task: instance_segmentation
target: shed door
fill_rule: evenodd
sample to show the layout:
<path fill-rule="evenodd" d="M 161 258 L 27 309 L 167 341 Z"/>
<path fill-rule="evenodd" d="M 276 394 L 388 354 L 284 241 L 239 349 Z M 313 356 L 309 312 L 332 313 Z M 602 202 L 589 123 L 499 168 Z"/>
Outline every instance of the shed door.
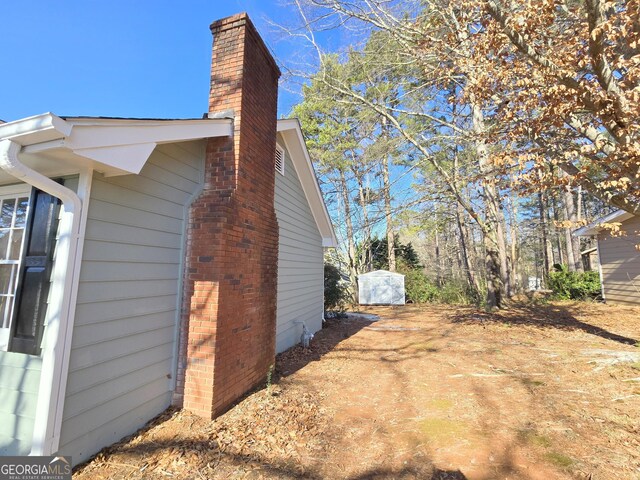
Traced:
<path fill-rule="evenodd" d="M 404 277 L 398 276 L 389 277 L 391 286 L 392 296 L 390 303 L 394 305 L 403 305 L 405 302 L 404 281 Z"/>
<path fill-rule="evenodd" d="M 373 291 L 371 297 L 372 303 L 381 304 L 391 304 L 393 296 L 393 290 L 390 276 L 386 276 L 382 277 L 376 277 L 372 283 L 373 287 Z"/>

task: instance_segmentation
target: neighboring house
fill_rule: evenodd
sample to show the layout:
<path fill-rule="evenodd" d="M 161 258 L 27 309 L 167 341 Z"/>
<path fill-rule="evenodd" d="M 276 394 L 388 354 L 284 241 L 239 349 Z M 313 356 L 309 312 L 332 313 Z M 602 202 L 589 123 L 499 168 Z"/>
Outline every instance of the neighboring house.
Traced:
<path fill-rule="evenodd" d="M 311 332 L 321 328 L 323 305 L 323 249 L 337 244 L 297 120 L 276 120 L 278 67 L 245 14 L 215 22 L 210 105 L 208 119 L 177 120 L 59 117 L 50 113 L 0 124 L 0 455 L 71 455 L 75 465 L 136 429 L 174 403 L 210 419 L 231 406 L 241 395 L 264 380 L 276 353 L 300 341 L 303 321 Z"/>
<path fill-rule="evenodd" d="M 640 305 L 640 217 L 624 211 L 619 210 L 596 220 L 590 224 L 575 231 L 573 235 L 582 236 L 595 236 L 597 240 L 597 252 L 603 296 L 606 302 L 634 305 Z M 611 229 L 603 227 L 604 224 L 620 223 L 620 232 L 612 233 Z"/>

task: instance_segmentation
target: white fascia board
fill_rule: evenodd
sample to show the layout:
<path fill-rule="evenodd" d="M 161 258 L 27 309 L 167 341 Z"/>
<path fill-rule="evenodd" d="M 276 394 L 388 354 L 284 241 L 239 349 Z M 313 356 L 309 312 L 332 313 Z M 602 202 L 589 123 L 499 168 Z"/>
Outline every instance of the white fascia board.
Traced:
<path fill-rule="evenodd" d="M 211 120 L 167 120 L 163 121 L 153 120 L 145 120 L 79 119 L 67 119 L 75 127 L 72 133 L 65 141 L 65 146 L 73 150 L 82 149 L 88 149 L 149 143 L 166 143 L 224 136 L 230 136 L 232 132 L 232 121 L 227 119 Z"/>
<path fill-rule="evenodd" d="M 0 139 L 5 139 L 10 140 L 17 144 L 22 146 L 51 141 L 61 139 L 70 135 L 72 131 L 73 126 L 59 117 L 51 113 L 46 113 L 34 116 L 7 123 L 0 124 Z"/>
<path fill-rule="evenodd" d="M 336 248 L 338 243 L 322 193 L 308 152 L 299 121 L 295 119 L 283 119 L 277 121 L 277 131 L 281 133 L 291 157 L 295 169 L 308 202 L 315 221 L 322 237 L 323 247 Z"/>
<path fill-rule="evenodd" d="M 618 210 L 609 214 L 599 218 L 590 224 L 573 231 L 573 236 L 579 237 L 580 236 L 592 236 L 597 235 L 602 228 L 602 224 L 611 223 L 618 223 L 623 222 L 634 216 L 630 213 L 623 210 Z"/>

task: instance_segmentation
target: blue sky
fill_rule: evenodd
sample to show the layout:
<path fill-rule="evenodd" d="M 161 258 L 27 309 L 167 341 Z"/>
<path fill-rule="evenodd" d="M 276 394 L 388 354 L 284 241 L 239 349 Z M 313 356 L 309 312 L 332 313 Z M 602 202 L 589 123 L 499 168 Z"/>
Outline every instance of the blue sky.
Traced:
<path fill-rule="evenodd" d="M 282 39 L 282 35 L 268 22 L 291 23 L 297 18 L 295 9 L 276 0 L 184 0 L 57 0 L 5 0 L 0 5 L 0 48 L 3 65 L 0 70 L 0 119 L 9 121 L 50 111 L 59 115 L 76 115 L 169 118 L 199 118 L 207 110 L 211 45 L 210 22 L 243 11 L 248 13 L 271 49 L 280 61 L 298 53 L 294 43 Z M 297 100 L 296 96 L 281 87 L 280 91 L 279 114 L 286 115 Z"/>

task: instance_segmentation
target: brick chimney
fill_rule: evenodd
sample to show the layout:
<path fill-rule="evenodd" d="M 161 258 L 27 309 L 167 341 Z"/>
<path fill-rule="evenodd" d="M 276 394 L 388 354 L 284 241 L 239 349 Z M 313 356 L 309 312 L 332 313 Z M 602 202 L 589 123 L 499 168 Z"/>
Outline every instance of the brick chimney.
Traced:
<path fill-rule="evenodd" d="M 212 418 L 222 413 L 250 389 L 263 382 L 275 358 L 278 228 L 274 207 L 275 161 L 278 79 L 281 72 L 247 15 L 243 13 L 214 22 L 210 27 L 214 37 L 209 108 L 210 116 L 234 115 L 234 137 L 209 139 L 206 151 L 204 191 L 191 207 L 188 229 L 179 366 L 176 391 L 176 404 L 182 400 L 183 407 L 203 417 Z"/>

